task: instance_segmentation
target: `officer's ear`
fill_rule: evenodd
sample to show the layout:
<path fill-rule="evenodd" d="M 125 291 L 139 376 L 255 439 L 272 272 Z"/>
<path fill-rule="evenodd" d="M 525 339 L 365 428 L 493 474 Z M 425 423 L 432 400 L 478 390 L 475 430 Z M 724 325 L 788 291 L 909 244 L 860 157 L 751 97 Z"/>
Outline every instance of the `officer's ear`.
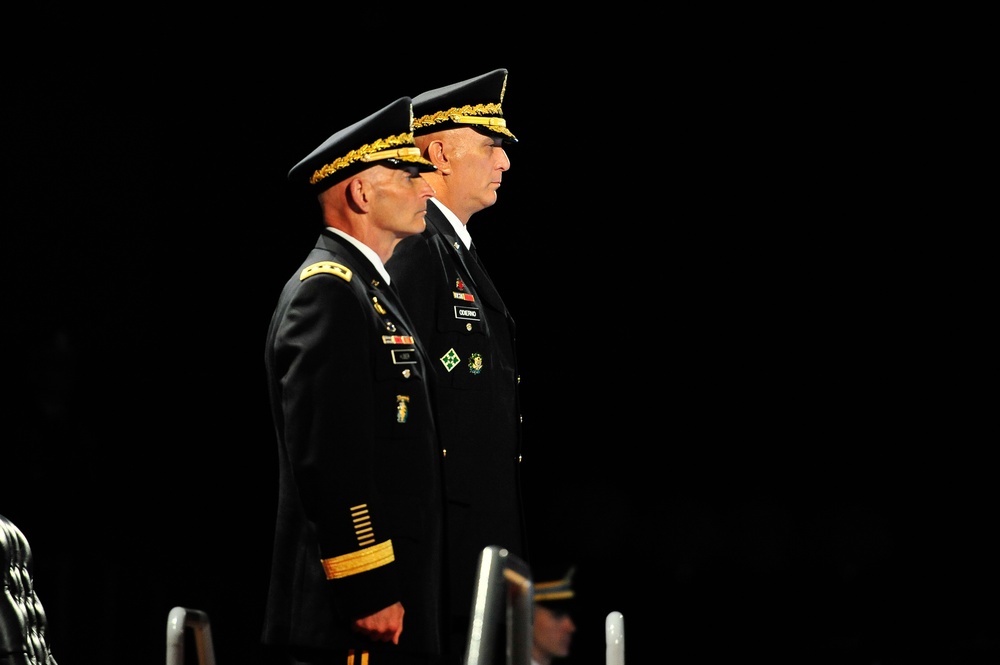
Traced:
<path fill-rule="evenodd" d="M 438 171 L 446 175 L 450 173 L 450 161 L 445 150 L 445 145 L 443 141 L 439 139 L 435 139 L 428 144 L 426 151 L 426 158 L 436 166 Z"/>

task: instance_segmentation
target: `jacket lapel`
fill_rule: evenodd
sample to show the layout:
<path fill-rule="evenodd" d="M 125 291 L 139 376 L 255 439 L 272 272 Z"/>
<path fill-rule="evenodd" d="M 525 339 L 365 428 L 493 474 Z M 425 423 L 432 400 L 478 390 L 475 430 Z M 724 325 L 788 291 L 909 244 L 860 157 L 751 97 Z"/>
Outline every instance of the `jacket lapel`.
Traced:
<path fill-rule="evenodd" d="M 437 233 L 446 239 L 449 252 L 456 263 L 463 266 L 476 292 L 484 303 L 488 304 L 493 308 L 502 312 L 507 311 L 501 297 L 481 262 L 466 248 L 449 221 L 437 206 L 432 201 L 425 216 L 426 223 L 433 227 Z"/>

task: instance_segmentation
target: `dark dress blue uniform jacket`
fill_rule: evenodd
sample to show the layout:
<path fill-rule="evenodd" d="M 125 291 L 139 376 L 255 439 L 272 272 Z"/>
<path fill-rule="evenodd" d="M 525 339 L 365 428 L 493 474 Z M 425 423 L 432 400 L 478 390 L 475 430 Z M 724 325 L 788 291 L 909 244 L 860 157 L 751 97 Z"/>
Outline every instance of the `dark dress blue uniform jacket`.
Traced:
<path fill-rule="evenodd" d="M 485 546 L 500 546 L 527 560 L 520 477 L 521 431 L 514 321 L 482 265 L 467 250 L 434 200 L 428 204 L 425 233 L 402 240 L 386 265 L 423 342 L 436 373 L 435 396 L 438 429 L 444 456 L 448 543 L 448 577 L 450 581 L 452 610 L 464 619 L 472 605 L 478 557 Z"/>
<path fill-rule="evenodd" d="M 273 563 L 263 634 L 264 643 L 337 650 L 354 646 L 359 638 L 348 631 L 349 621 L 400 601 L 406 610 L 400 644 L 375 646 L 432 655 L 440 652 L 443 537 L 441 458 L 430 405 L 427 358 L 393 292 L 363 253 L 335 234 L 323 233 L 304 262 L 282 289 L 268 332 L 265 362 L 279 454 L 279 493 Z"/>

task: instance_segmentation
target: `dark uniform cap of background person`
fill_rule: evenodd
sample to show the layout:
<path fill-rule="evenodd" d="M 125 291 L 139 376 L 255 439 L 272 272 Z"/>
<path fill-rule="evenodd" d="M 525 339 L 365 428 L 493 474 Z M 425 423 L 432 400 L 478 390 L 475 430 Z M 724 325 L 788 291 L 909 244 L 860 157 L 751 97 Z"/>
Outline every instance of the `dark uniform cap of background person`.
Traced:
<path fill-rule="evenodd" d="M 559 612 L 568 612 L 573 609 L 575 598 L 575 591 L 572 584 L 576 568 L 572 566 L 564 573 L 553 573 L 551 570 L 540 570 L 538 575 L 533 575 L 533 598 L 535 603 Z M 561 574 L 563 577 L 556 577 Z"/>
<path fill-rule="evenodd" d="M 413 98 L 414 122 L 414 132 L 417 136 L 444 129 L 453 129 L 459 127 L 471 127 L 483 133 L 501 138 L 505 143 L 517 143 L 516 137 L 507 129 L 501 106 L 505 92 L 507 77 L 507 69 L 498 69 L 477 77 L 425 92 Z"/>
<path fill-rule="evenodd" d="M 365 118 L 335 133 L 292 168 L 287 175 L 291 181 L 306 184 L 317 194 L 363 170 L 378 164 L 392 168 L 400 168 L 407 165 L 416 165 L 421 172 L 436 170 L 432 163 L 423 158 L 413 142 L 413 114 L 411 97 L 402 97 Z"/>

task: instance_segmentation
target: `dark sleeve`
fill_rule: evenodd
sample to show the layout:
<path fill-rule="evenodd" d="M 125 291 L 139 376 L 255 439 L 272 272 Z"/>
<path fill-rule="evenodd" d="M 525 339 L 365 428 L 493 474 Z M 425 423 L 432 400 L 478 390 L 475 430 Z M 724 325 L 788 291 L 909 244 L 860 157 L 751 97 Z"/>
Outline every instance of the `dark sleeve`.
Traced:
<path fill-rule="evenodd" d="M 376 431 L 375 412 L 376 377 L 373 369 L 371 345 L 376 336 L 371 317 L 349 283 L 333 275 L 318 275 L 303 281 L 288 307 L 277 335 L 277 359 L 281 370 L 283 419 L 288 453 L 303 510 L 316 530 L 320 559 L 334 562 L 358 560 L 363 564 L 353 573 L 329 580 L 337 603 L 349 617 L 363 616 L 400 600 L 395 565 L 364 554 L 386 547 L 392 536 L 379 520 L 380 499 L 375 481 Z M 360 546 L 355 518 L 363 505 L 376 535 L 370 550 Z"/>

